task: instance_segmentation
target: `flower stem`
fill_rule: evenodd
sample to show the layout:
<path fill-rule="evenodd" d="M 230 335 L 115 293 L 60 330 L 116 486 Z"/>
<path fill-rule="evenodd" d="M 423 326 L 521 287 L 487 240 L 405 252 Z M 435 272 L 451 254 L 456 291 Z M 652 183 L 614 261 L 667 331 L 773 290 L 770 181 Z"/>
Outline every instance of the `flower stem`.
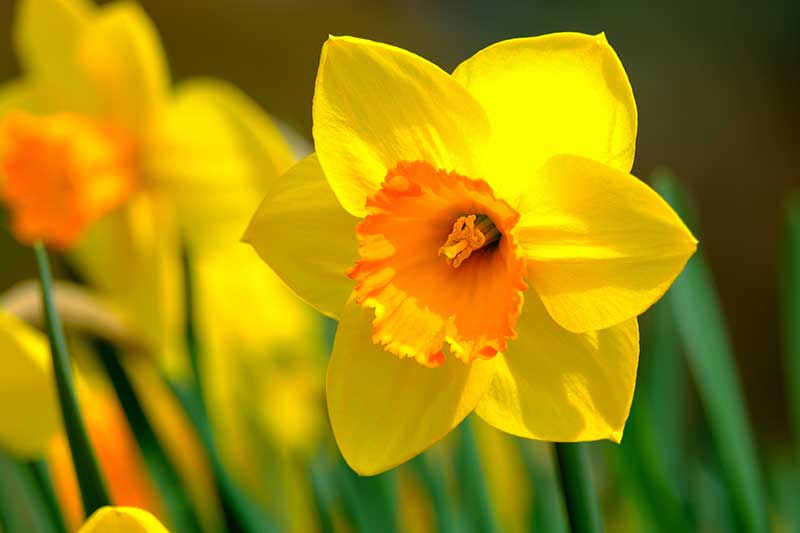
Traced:
<path fill-rule="evenodd" d="M 51 346 L 52 362 L 62 416 L 76 473 L 85 515 L 88 516 L 98 509 L 112 503 L 83 421 L 74 387 L 70 360 L 62 328 L 53 297 L 51 273 L 46 249 L 41 242 L 36 242 L 33 246 L 37 260 L 46 327 Z"/>
<path fill-rule="evenodd" d="M 602 529 L 598 504 L 592 484 L 591 474 L 585 447 L 583 443 L 555 443 L 555 448 L 567 513 L 572 533 L 600 533 Z"/>

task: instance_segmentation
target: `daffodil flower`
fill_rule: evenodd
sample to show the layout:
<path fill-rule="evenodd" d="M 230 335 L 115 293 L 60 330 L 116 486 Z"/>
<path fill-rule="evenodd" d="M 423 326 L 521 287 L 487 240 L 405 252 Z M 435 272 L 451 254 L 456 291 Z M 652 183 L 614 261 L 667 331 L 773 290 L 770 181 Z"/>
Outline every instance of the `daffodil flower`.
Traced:
<path fill-rule="evenodd" d="M 22 243 L 41 239 L 51 247 L 64 249 L 82 274 L 125 314 L 139 339 L 172 374 L 187 370 L 182 346 L 184 321 L 181 239 L 198 255 L 199 248 L 216 249 L 222 242 L 236 244 L 247 224 L 247 213 L 253 210 L 272 178 L 290 166 L 295 159 L 277 127 L 249 99 L 234 88 L 216 79 L 193 79 L 171 86 L 165 55 L 152 22 L 135 2 L 120 1 L 99 7 L 86 0 L 21 0 L 15 9 L 14 42 L 24 75 L 0 89 L 0 202 L 9 210 L 11 230 Z"/>
<path fill-rule="evenodd" d="M 78 531 L 78 533 L 105 533 L 109 532 L 122 533 L 170 533 L 150 512 L 135 507 L 113 506 L 106 506 L 95 511 Z"/>
<path fill-rule="evenodd" d="M 566 33 L 499 42 L 477 53 L 450 74 L 406 50 L 352 37 L 331 37 L 323 47 L 313 102 L 313 131 L 316 153 L 298 164 L 273 186 L 251 223 L 246 238 L 297 294 L 340 321 L 327 376 L 327 402 L 334 435 L 347 462 L 361 474 L 374 474 L 396 466 L 431 446 L 473 411 L 494 427 L 515 435 L 550 441 L 621 440 L 634 389 L 639 347 L 636 317 L 662 296 L 696 248 L 696 240 L 669 206 L 649 187 L 629 174 L 634 156 L 637 115 L 632 90 L 621 63 L 605 37 Z"/>

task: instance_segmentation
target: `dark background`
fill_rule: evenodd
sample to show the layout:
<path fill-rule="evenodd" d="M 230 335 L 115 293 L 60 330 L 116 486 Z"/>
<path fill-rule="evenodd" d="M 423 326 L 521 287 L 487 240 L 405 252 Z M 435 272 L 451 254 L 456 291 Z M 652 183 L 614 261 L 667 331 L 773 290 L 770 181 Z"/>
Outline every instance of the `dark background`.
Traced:
<path fill-rule="evenodd" d="M 199 74 L 220 77 L 237 84 L 274 115 L 310 138 L 310 105 L 321 44 L 328 34 L 351 34 L 391 43 L 415 52 L 450 70 L 478 49 L 501 39 L 560 31 L 605 32 L 621 58 L 631 80 L 639 109 L 639 132 L 634 173 L 644 179 L 658 166 L 670 166 L 695 193 L 702 220 L 694 229 L 711 264 L 729 323 L 759 443 L 784 443 L 788 436 L 780 350 L 778 265 L 782 206 L 790 190 L 800 183 L 800 2 L 782 0 L 770 2 L 620 1 L 604 3 L 584 1 L 492 2 L 365 2 L 354 1 L 326 2 L 275 0 L 141 0 L 160 31 L 176 81 Z M 15 245 L 5 230 L 0 231 L 0 290 L 34 271 L 31 253 Z M 12 78 L 19 72 L 9 40 L 14 1 L 0 0 L 0 80 Z"/>

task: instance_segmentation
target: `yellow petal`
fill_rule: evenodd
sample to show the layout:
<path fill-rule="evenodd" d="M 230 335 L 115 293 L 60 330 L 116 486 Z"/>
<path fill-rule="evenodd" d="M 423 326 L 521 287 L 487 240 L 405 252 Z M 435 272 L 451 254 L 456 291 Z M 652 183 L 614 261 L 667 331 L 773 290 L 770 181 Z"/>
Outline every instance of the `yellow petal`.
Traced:
<path fill-rule="evenodd" d="M 65 110 L 80 111 L 94 111 L 92 90 L 78 62 L 79 43 L 82 33 L 95 12 L 93 4 L 85 0 L 22 0 L 18 3 L 14 24 L 14 42 L 21 65 L 26 76 L 36 88 L 37 95 L 41 97 L 40 107 L 45 111 Z"/>
<path fill-rule="evenodd" d="M 286 141 L 270 118 L 242 92 L 227 83 L 211 79 L 196 79 L 180 84 L 176 97 L 158 122 L 146 161 L 147 172 L 156 187 L 171 198 L 176 206 L 184 234 L 194 249 L 238 242 L 259 202 L 276 179 L 293 164 L 294 158 Z"/>
<path fill-rule="evenodd" d="M 168 533 L 167 529 L 150 513 L 144 510 L 132 507 L 114 507 L 106 506 L 95 511 L 83 526 L 79 529 L 78 533 Z"/>
<path fill-rule="evenodd" d="M 48 343 L 44 335 L 8 313 L 0 310 L 0 396 L 0 405 L 2 409 L 0 416 L 0 446 L 6 451 L 23 458 L 34 459 L 44 457 L 51 440 L 59 429 L 60 419 Z"/>
<path fill-rule="evenodd" d="M 353 288 L 353 283 L 344 273 L 358 259 L 357 244 L 354 230 L 358 220 L 342 208 L 325 178 L 316 155 L 311 154 L 276 181 L 254 216 L 244 240 L 250 243 L 258 253 L 297 294 L 328 316 L 337 317 Z"/>
<path fill-rule="evenodd" d="M 494 372 L 494 360 L 477 360 L 470 364 L 464 364 L 455 357 L 449 357 L 437 368 L 426 367 L 411 359 L 399 359 L 372 342 L 372 310 L 362 308 L 351 300 L 344 308 L 337 332 L 327 378 L 328 411 L 334 435 L 344 458 L 355 471 L 363 475 L 373 475 L 390 469 L 410 459 L 430 447 L 454 428 L 473 410 L 491 382 Z"/>
<path fill-rule="evenodd" d="M 78 54 L 81 67 L 94 87 L 105 115 L 116 118 L 138 131 L 144 131 L 165 103 L 168 95 L 169 83 L 166 61 L 157 33 L 152 23 L 140 6 L 132 2 L 123 1 L 115 3 L 99 11 L 86 26 L 80 40 Z"/>
<path fill-rule="evenodd" d="M 605 439 L 620 441 L 633 396 L 638 361 L 639 345 L 638 327 L 635 319 L 602 331 L 580 334 L 568 332 L 553 321 L 535 295 L 529 294 L 522 314 L 517 324 L 518 337 L 503 356 L 498 356 L 496 376 L 490 388 L 478 406 L 476 411 L 485 421 L 503 431 L 523 437 L 549 441 L 566 442 Z"/>
<path fill-rule="evenodd" d="M 641 314 L 664 294 L 695 250 L 697 241 L 669 205 L 648 186 L 634 177 L 606 165 L 576 156 L 562 155 L 550 159 L 538 174 L 533 185 L 525 194 L 520 205 L 521 219 L 515 233 L 528 259 L 529 281 L 554 319 L 565 328 L 577 332 L 593 331 L 609 327 Z"/>
<path fill-rule="evenodd" d="M 465 85 L 486 110 L 492 127 L 493 167 L 494 179 L 502 181 L 494 190 L 508 201 L 514 201 L 536 169 L 554 154 L 570 153 L 594 159 L 628 172 L 633 162 L 637 124 L 637 112 L 628 78 L 616 54 L 603 35 L 592 36 L 575 33 L 558 33 L 543 36 L 502 41 L 479 52 L 458 67 L 452 75 Z"/>
<path fill-rule="evenodd" d="M 313 106 L 313 135 L 320 162 L 333 189 L 345 209 L 357 216 L 365 216 L 365 198 L 378 189 L 389 169 L 401 161 L 425 161 L 439 168 L 475 178 L 483 177 L 483 168 L 479 156 L 488 140 L 489 128 L 486 115 L 474 98 L 454 79 L 435 65 L 412 53 L 388 45 L 350 37 L 330 37 L 323 47 L 317 78 Z"/>

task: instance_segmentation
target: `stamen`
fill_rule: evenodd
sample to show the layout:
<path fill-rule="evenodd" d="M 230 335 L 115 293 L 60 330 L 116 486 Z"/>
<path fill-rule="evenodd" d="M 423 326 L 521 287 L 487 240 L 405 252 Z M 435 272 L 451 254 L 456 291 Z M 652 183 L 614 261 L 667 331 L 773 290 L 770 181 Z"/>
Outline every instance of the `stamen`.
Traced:
<path fill-rule="evenodd" d="M 455 222 L 452 230 L 445 243 L 439 250 L 439 255 L 444 255 L 446 263 L 455 268 L 459 268 L 464 261 L 469 258 L 472 253 L 498 240 L 501 235 L 492 220 L 487 215 L 475 215 L 460 216 Z"/>

